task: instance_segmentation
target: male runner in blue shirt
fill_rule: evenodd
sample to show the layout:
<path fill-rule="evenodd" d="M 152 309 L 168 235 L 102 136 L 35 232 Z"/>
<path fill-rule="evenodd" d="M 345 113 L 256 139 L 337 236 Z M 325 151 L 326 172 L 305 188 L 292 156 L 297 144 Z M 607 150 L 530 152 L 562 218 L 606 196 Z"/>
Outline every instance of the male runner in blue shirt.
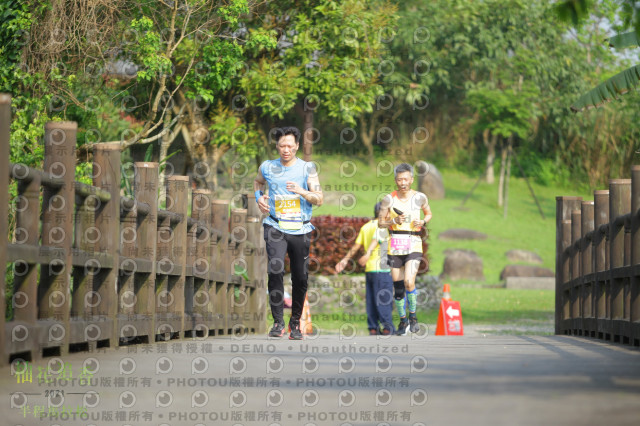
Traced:
<path fill-rule="evenodd" d="M 320 206 L 324 200 L 315 165 L 311 162 L 304 161 L 295 155 L 299 147 L 300 131 L 294 127 L 284 127 L 277 130 L 275 134 L 276 146 L 280 157 L 275 160 L 267 160 L 261 164 L 254 182 L 255 198 L 261 211 L 269 215 L 263 220 L 264 234 L 268 259 L 268 282 L 269 300 L 274 323 L 269 333 L 270 337 L 280 337 L 284 335 L 283 301 L 284 289 L 283 280 L 285 254 L 289 254 L 292 283 L 292 311 L 289 323 L 289 339 L 301 340 L 300 320 L 306 296 L 311 233 L 315 228 L 310 222 L 312 214 L 312 205 Z M 268 187 L 268 194 L 262 192 Z"/>

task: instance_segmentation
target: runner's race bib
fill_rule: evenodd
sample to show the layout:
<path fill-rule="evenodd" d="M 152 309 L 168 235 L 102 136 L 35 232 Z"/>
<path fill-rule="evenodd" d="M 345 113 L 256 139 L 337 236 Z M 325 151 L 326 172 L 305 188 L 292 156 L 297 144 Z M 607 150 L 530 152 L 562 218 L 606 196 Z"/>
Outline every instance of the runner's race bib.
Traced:
<path fill-rule="evenodd" d="M 293 195 L 275 195 L 275 203 L 276 217 L 278 220 L 279 225 L 282 229 L 295 230 L 301 229 L 303 225 L 300 202 L 300 196 L 295 194 Z"/>
<path fill-rule="evenodd" d="M 390 254 L 402 255 L 410 253 L 411 243 L 411 234 L 393 234 L 390 241 L 391 253 Z"/>

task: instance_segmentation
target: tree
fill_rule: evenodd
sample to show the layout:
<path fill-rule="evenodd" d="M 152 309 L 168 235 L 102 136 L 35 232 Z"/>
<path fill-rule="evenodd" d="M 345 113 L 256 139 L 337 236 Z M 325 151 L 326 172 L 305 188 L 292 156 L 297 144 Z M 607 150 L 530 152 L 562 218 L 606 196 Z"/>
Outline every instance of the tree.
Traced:
<path fill-rule="evenodd" d="M 640 64 L 632 66 L 610 78 L 583 95 L 571 105 L 571 109 L 575 112 L 598 107 L 613 100 L 618 99 L 620 95 L 630 92 L 640 84 Z M 621 25 L 616 23 L 612 26 L 619 33 L 608 40 L 609 46 L 618 49 L 640 46 L 640 3 L 633 0 L 618 0 L 617 2 L 620 6 L 620 12 L 618 16 L 621 21 Z M 579 26 L 588 19 L 593 10 L 599 7 L 598 3 L 591 0 L 563 0 L 556 5 L 557 12 L 561 19 L 572 22 L 574 26 Z M 634 30 L 623 33 L 620 30 L 631 28 Z"/>
<path fill-rule="evenodd" d="M 636 88 L 640 83 L 640 64 L 631 67 L 615 75 L 580 97 L 576 102 L 571 105 L 571 109 L 576 112 L 591 108 L 595 108 L 612 101 L 618 99 L 620 95 L 626 94 Z M 623 49 L 629 47 L 640 47 L 640 39 L 639 34 L 635 30 L 630 32 L 617 35 L 608 40 L 609 45 L 617 49 Z"/>
<path fill-rule="evenodd" d="M 395 24 L 395 8 L 387 1 L 368 1 L 357 0 L 335 1 L 325 0 L 321 1 L 269 3 L 263 8 L 260 20 L 264 30 L 276 27 L 280 36 L 278 47 L 271 57 L 263 57 L 252 64 L 240 84 L 253 108 L 255 115 L 281 119 L 293 109 L 305 122 L 304 147 L 305 160 L 310 158 L 312 143 L 320 138 L 319 132 L 313 128 L 313 116 L 316 111 L 337 122 L 355 126 L 357 118 L 371 111 L 376 97 L 383 93 L 379 70 L 384 63 L 384 56 L 388 51 L 381 30 L 393 28 Z"/>

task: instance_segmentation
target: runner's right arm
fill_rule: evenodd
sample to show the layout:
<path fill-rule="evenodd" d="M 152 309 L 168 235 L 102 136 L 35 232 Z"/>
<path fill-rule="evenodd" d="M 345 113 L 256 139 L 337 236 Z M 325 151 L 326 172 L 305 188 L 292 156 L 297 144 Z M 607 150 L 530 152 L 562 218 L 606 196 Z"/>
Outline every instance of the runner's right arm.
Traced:
<path fill-rule="evenodd" d="M 358 259 L 358 263 L 362 266 L 365 266 L 378 244 L 377 238 L 373 238 L 365 254 Z"/>
<path fill-rule="evenodd" d="M 264 195 L 256 196 L 256 200 L 259 208 L 262 213 L 269 213 L 269 206 L 268 202 L 269 198 L 264 192 L 266 188 L 266 181 L 259 168 L 259 170 L 253 184 L 254 192 L 258 191 L 262 191 Z"/>
<path fill-rule="evenodd" d="M 378 218 L 378 227 L 383 228 L 391 228 L 394 224 L 398 224 L 402 223 L 405 219 L 405 214 L 396 216 L 393 220 L 389 218 L 389 214 L 392 202 L 390 193 L 383 198 L 381 202 L 381 206 Z"/>
<path fill-rule="evenodd" d="M 357 243 L 355 243 L 344 257 L 336 264 L 335 268 L 337 273 L 339 273 L 343 271 L 347 264 L 348 260 L 354 256 L 358 251 L 360 249 L 361 245 Z"/>

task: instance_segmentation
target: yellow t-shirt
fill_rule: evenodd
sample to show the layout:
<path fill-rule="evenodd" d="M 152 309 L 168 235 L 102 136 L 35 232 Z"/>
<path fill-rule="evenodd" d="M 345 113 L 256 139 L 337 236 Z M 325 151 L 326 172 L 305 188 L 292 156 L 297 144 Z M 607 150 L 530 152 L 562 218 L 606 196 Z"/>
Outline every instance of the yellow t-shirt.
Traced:
<path fill-rule="evenodd" d="M 390 271 L 387 262 L 386 253 L 382 253 L 382 258 L 381 256 L 380 247 L 385 244 L 388 237 L 387 229 L 378 228 L 378 220 L 374 219 L 366 223 L 362 226 L 356 239 L 356 244 L 362 245 L 366 253 L 367 250 L 374 238 L 378 239 L 378 244 L 372 253 L 365 266 L 365 272 L 386 272 Z"/>

